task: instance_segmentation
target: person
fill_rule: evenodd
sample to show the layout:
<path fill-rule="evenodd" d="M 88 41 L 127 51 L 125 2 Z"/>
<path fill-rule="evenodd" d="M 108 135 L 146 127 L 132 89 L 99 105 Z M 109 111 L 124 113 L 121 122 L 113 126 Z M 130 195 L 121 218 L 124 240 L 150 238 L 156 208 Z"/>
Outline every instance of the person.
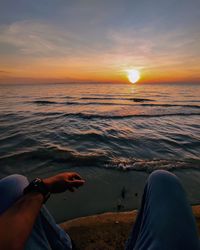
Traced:
<path fill-rule="evenodd" d="M 29 183 L 26 177 L 21 175 L 11 175 L 0 180 L 0 250 L 21 250 L 25 249 L 30 250 L 68 250 L 72 249 L 72 242 L 70 238 L 55 222 L 53 218 L 48 211 L 43 205 L 52 193 L 60 193 L 68 190 L 73 192 L 85 183 L 82 177 L 78 173 L 70 172 L 65 172 L 42 180 L 38 178 Z"/>
<path fill-rule="evenodd" d="M 19 250 L 26 249 L 33 250 L 48 249 L 65 250 L 72 249 L 72 243 L 69 236 L 58 226 L 43 204 L 48 198 L 51 193 L 58 193 L 67 190 L 74 191 L 74 189 L 82 186 L 85 182 L 79 174 L 75 173 L 63 173 L 52 177 L 41 180 L 37 179 L 29 184 L 26 177 L 18 175 L 12 175 L 5 178 L 0 181 L 0 249 L 4 250 Z M 178 178 L 173 174 L 163 170 L 158 170 L 150 174 L 145 187 L 141 207 L 138 214 L 137 219 L 126 245 L 126 250 L 199 250 L 200 248 L 197 229 L 190 205 L 187 200 L 185 192 Z"/>

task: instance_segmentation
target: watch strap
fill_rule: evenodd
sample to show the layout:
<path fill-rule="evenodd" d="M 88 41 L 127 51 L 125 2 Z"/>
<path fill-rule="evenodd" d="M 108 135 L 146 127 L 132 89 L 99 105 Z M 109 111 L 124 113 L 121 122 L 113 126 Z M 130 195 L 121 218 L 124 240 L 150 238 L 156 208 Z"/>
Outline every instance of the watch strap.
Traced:
<path fill-rule="evenodd" d="M 42 179 L 38 178 L 37 178 L 30 182 L 30 183 L 24 190 L 24 194 L 30 193 L 33 192 L 37 192 L 42 194 L 44 198 L 43 204 L 44 203 L 48 200 L 48 197 L 49 199 L 51 193 L 50 192 L 46 185 L 45 184 Z"/>

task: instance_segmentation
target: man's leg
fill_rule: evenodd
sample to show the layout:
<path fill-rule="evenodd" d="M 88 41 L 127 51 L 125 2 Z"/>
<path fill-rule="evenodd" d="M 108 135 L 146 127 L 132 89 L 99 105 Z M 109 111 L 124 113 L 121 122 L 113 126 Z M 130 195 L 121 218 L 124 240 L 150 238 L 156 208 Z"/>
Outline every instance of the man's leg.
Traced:
<path fill-rule="evenodd" d="M 181 250 L 185 249 L 192 250 L 199 250 L 200 246 L 198 236 L 197 229 L 190 205 L 187 200 L 185 192 L 180 182 L 176 176 L 166 171 L 159 170 L 152 173 L 148 178 L 144 193 L 143 195 L 142 204 L 130 238 L 127 243 L 126 250 L 131 250 L 135 249 L 144 250 Z"/>
<path fill-rule="evenodd" d="M 0 180 L 0 214 L 1 214 L 14 203 L 18 200 L 23 193 L 24 188 L 29 184 L 28 179 L 24 176 L 16 174 L 12 175 L 11 175 Z"/>
<path fill-rule="evenodd" d="M 34 227 L 30 236 L 27 242 L 26 247 L 27 250 L 36 250 L 34 249 L 41 250 L 51 249 L 66 250 L 71 249 L 71 241 L 68 235 L 56 224 L 54 220 L 45 207 L 43 207 L 35 223 Z M 21 175 L 12 175 L 7 177 L 0 180 L 0 214 L 4 212 L 7 209 L 23 195 L 23 191 L 25 187 L 29 184 L 27 178 Z"/>

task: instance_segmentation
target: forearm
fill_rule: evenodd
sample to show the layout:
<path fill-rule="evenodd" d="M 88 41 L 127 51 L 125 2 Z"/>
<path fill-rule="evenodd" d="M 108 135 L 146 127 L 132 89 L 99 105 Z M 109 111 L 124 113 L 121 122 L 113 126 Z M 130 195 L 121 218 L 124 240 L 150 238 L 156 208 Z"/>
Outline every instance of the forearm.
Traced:
<path fill-rule="evenodd" d="M 8 209 L 0 217 L 0 250 L 23 250 L 26 242 L 32 230 L 34 224 L 42 205 L 44 199 L 48 198 L 48 193 L 60 193 L 66 191 L 66 190 L 73 191 L 83 185 L 85 182 L 80 175 L 74 172 L 65 172 L 42 180 L 38 178 L 33 181 L 29 185 L 25 190 L 26 194 Z"/>
<path fill-rule="evenodd" d="M 28 193 L 20 199 L 8 209 L 0 216 L 0 249 L 4 250 L 20 250 L 24 249 L 25 244 L 32 230 L 33 226 L 41 208 L 43 201 L 43 195 L 39 193 Z"/>

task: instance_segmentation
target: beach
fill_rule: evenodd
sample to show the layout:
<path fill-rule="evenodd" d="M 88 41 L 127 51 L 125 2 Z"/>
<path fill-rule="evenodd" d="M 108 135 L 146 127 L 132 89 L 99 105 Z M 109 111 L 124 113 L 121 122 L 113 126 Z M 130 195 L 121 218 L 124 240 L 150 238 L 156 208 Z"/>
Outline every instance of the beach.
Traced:
<path fill-rule="evenodd" d="M 112 213 L 108 213 L 97 215 L 87 217 L 79 218 L 65 222 L 60 225 L 71 237 L 75 244 L 78 250 L 94 250 L 92 249 L 99 250 L 103 249 L 108 250 L 125 250 L 125 243 L 131 231 L 131 229 L 135 221 L 137 215 L 137 211 L 135 210 L 130 212 Z M 200 237 L 200 204 L 192 207 L 198 228 L 198 232 Z"/>
<path fill-rule="evenodd" d="M 58 223 L 79 217 L 99 214 L 107 212 L 113 212 L 130 211 L 134 209 L 139 209 L 146 180 L 150 173 L 142 171 L 116 171 L 112 169 L 87 168 L 79 169 L 73 169 L 80 173 L 86 180 L 86 184 L 74 193 L 66 192 L 62 194 L 52 195 L 46 205 Z M 183 169 L 181 170 L 174 170 L 173 173 L 179 177 L 187 194 L 190 204 L 200 204 L 199 190 L 200 182 L 200 171 L 193 169 Z"/>
<path fill-rule="evenodd" d="M 37 177 L 44 178 L 61 172 L 68 171 L 78 172 L 86 181 L 84 186 L 74 193 L 68 192 L 51 197 L 47 203 L 48 208 L 58 223 L 79 217 L 111 212 L 129 211 L 139 208 L 142 195 L 146 180 L 151 172 L 158 169 L 164 169 L 172 172 L 178 176 L 187 192 L 190 204 L 200 204 L 199 190 L 200 182 L 199 159 L 200 139 L 200 90 L 198 84 L 138 84 L 134 85 L 122 84 L 86 84 L 71 83 L 67 84 L 58 84 L 0 85 L 0 162 L 1 168 L 0 177 L 4 177 L 14 173 L 25 175 L 31 180 Z"/>
<path fill-rule="evenodd" d="M 181 194 L 178 190 L 182 186 L 192 209 L 200 232 L 200 0 L 171 0 L 167 1 L 151 0 L 134 1 L 98 0 L 75 1 L 65 0 L 34 0 L 0 1 L 0 180 L 2 184 L 2 228 L 12 224 L 14 233 L 1 234 L 0 248 L 9 249 L 8 244 L 20 249 L 35 243 L 41 247 L 55 248 L 59 245 L 64 245 L 65 232 L 63 232 L 63 242 L 57 242 L 52 223 L 60 225 L 70 235 L 78 250 L 122 250 L 134 223 L 144 197 L 153 192 L 143 211 L 155 211 L 147 222 L 141 243 L 144 248 L 153 234 L 154 223 L 159 224 L 159 230 L 165 238 L 170 220 L 165 224 L 160 222 L 165 219 L 166 209 L 173 211 L 173 218 L 181 219 L 180 214 L 184 214 L 184 204 L 177 205 Z M 182 225 L 181 221 L 173 224 L 174 230 L 165 246 L 173 245 L 178 238 L 191 239 L 187 247 L 185 241 L 181 241 L 183 248 L 192 248 L 193 223 L 187 228 L 186 237 L 174 225 Z M 161 178 L 155 188 L 148 178 L 155 171 L 168 171 L 177 177 L 181 185 L 171 186 Z M 55 221 L 48 217 L 36 219 L 43 202 Z M 177 193 L 172 203 L 167 198 Z M 7 223 L 14 217 L 15 223 Z M 37 228 L 38 221 L 44 225 Z M 184 220 L 185 224 L 189 225 L 189 220 Z M 172 210 L 168 204 L 174 205 Z M 27 241 L 29 234 L 32 239 Z M 165 192 L 160 192 L 162 187 Z M 144 223 L 143 217 L 140 224 Z M 163 238 L 159 237 L 161 243 Z"/>

